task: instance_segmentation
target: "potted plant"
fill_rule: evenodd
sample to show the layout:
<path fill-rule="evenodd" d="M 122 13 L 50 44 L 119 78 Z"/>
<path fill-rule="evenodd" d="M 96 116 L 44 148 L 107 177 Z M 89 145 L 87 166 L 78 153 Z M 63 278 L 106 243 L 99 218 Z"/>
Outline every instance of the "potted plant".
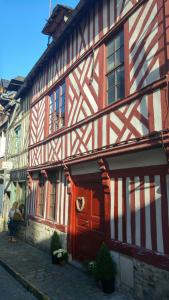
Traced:
<path fill-rule="evenodd" d="M 96 262 L 95 272 L 95 276 L 96 280 L 101 281 L 102 287 L 103 292 L 107 293 L 111 293 L 114 292 L 115 288 L 115 277 L 117 272 L 116 267 L 116 265 L 112 258 L 109 250 L 105 243 L 104 242 L 101 246 L 97 255 Z"/>
<path fill-rule="evenodd" d="M 51 241 L 50 248 L 52 260 L 52 263 L 54 264 L 58 263 L 56 261 L 56 256 L 53 254 L 54 252 L 55 251 L 61 248 L 62 248 L 61 241 L 58 233 L 55 231 L 52 236 Z"/>
<path fill-rule="evenodd" d="M 87 273 L 92 276 L 96 276 L 95 275 L 96 262 L 94 261 L 87 261 L 89 260 L 83 262 L 84 271 L 85 269 Z"/>
<path fill-rule="evenodd" d="M 59 234 L 55 231 L 52 236 L 51 241 L 51 250 L 52 262 L 53 264 L 57 264 L 64 265 L 68 260 L 68 253 L 64 248 L 63 250 L 61 240 Z"/>
<path fill-rule="evenodd" d="M 60 249 L 53 251 L 54 260 L 57 264 L 64 265 L 65 265 L 66 262 L 67 264 L 68 258 L 68 252 L 64 249 L 60 248 Z"/>

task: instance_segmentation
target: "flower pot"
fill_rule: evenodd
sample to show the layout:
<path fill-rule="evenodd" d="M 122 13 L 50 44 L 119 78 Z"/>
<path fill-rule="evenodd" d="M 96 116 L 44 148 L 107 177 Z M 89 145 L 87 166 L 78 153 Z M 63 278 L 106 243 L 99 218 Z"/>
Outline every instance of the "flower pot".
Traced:
<path fill-rule="evenodd" d="M 58 262 L 60 266 L 65 266 L 66 262 L 65 260 L 61 260 Z"/>
<path fill-rule="evenodd" d="M 52 255 L 52 264 L 58 264 L 58 261 L 56 256 L 54 255 Z"/>
<path fill-rule="evenodd" d="M 113 293 L 115 290 L 115 279 L 111 279 L 113 280 L 104 280 L 100 281 L 102 282 L 102 289 L 104 293 Z"/>

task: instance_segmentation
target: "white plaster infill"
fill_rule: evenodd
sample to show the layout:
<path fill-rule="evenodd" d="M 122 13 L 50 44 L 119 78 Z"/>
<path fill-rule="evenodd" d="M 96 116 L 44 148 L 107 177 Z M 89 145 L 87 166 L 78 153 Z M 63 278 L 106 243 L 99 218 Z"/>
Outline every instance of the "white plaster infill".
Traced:
<path fill-rule="evenodd" d="M 109 165 L 110 170 L 125 169 L 138 167 L 142 167 L 160 165 L 166 165 L 167 163 L 166 157 L 164 151 L 161 149 L 152 149 L 154 150 L 150 150 L 139 152 L 119 156 L 111 157 L 106 159 Z"/>

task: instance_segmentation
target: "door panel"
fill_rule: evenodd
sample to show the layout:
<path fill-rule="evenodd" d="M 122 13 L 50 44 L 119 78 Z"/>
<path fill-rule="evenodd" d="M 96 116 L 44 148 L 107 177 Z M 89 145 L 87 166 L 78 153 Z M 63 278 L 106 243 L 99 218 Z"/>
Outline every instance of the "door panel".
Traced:
<path fill-rule="evenodd" d="M 91 211 L 91 229 L 92 231 L 96 231 L 100 232 L 100 234 L 104 232 L 104 221 L 103 223 L 104 217 L 104 198 L 102 189 L 101 185 L 97 184 L 96 186 L 95 184 L 95 189 L 93 190 L 92 191 Z"/>
<path fill-rule="evenodd" d="M 98 250 L 101 244 L 104 239 L 104 197 L 102 188 L 101 184 L 90 184 L 85 183 L 79 184 L 76 188 L 76 196 L 75 201 L 79 197 L 84 197 L 85 201 L 85 205 L 83 211 L 80 212 L 76 210 L 76 221 L 75 252 L 75 258 L 79 260 L 95 259 Z"/>

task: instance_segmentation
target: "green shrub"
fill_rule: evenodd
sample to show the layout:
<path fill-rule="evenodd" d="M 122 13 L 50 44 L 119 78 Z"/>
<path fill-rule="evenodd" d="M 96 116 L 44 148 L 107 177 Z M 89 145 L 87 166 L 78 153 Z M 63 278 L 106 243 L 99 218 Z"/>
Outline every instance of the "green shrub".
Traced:
<path fill-rule="evenodd" d="M 51 241 L 50 247 L 51 253 L 52 256 L 53 252 L 53 251 L 57 250 L 61 248 L 62 248 L 62 246 L 59 234 L 55 231 L 52 236 Z"/>
<path fill-rule="evenodd" d="M 95 276 L 96 280 L 114 280 L 117 272 L 116 265 L 112 258 L 109 250 L 105 243 L 103 243 L 100 248 L 97 255 L 96 261 Z"/>
<path fill-rule="evenodd" d="M 96 270 L 96 262 L 95 261 L 91 261 L 90 263 L 89 261 L 88 267 L 88 271 L 90 275 L 95 276 Z"/>
<path fill-rule="evenodd" d="M 89 260 L 83 262 L 84 269 L 85 268 L 89 275 L 95 276 L 96 262 L 94 261 L 87 261 Z"/>

